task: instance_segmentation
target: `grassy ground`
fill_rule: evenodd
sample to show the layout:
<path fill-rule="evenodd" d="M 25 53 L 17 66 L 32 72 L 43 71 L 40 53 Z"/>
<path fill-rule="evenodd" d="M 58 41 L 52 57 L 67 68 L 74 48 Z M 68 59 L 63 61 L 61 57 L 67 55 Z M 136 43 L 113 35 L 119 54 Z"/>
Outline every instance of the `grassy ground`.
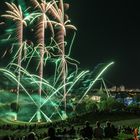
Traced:
<path fill-rule="evenodd" d="M 125 112 L 113 112 L 109 113 L 101 112 L 95 113 L 91 112 L 80 116 L 77 116 L 76 120 L 74 121 L 78 123 L 78 125 L 83 124 L 83 122 L 87 120 L 88 121 L 92 124 L 95 124 L 97 120 L 98 121 L 101 121 L 99 122 L 104 123 L 109 120 L 109 121 L 114 122 L 117 126 L 117 123 L 121 125 L 128 125 L 134 127 L 132 126 L 137 127 L 139 125 L 137 121 L 136 122 L 134 121 L 126 121 L 129 120 L 138 119 L 140 118 L 140 114 L 137 114 Z M 118 123 L 119 122 L 121 123 Z"/>
<path fill-rule="evenodd" d="M 140 119 L 139 115 L 126 113 L 99 113 L 93 114 L 95 113 L 91 113 L 83 115 L 78 117 L 76 121 L 71 120 L 71 123 L 69 124 L 75 124 L 77 128 L 78 127 L 82 127 L 82 126 L 87 119 L 92 125 L 94 127 L 97 120 L 101 121 L 102 128 L 103 126 L 104 128 L 106 120 L 109 120 L 117 127 L 125 125 L 124 126 L 136 127 L 140 126 Z M 18 137 L 24 135 L 24 134 L 27 135 L 27 130 L 22 130 L 18 129 L 13 131 L 11 130 L 0 130 L 0 137 L 6 135 L 15 135 L 15 137 Z M 131 138 L 134 136 L 131 134 L 127 135 L 129 134 L 120 133 L 118 137 L 115 139 L 122 140 L 128 140 L 126 139 Z M 39 129 L 33 129 L 34 132 L 40 135 L 46 132 L 47 132 L 47 128 L 41 128 Z M 8 122 L 7 120 L 7 123 L 5 119 L 5 121 L 0 120 L 0 125 L 9 123 Z M 12 124 L 13 126 L 19 124 L 23 125 L 25 123 L 16 122 L 14 125 L 14 123 Z M 60 123 L 61 125 L 61 122 Z"/>

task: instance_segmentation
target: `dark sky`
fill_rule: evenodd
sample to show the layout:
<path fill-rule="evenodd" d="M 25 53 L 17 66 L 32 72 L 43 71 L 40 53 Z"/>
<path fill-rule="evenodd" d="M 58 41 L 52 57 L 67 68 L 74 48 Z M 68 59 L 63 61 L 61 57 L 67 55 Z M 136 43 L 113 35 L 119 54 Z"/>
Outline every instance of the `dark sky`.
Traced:
<path fill-rule="evenodd" d="M 78 59 L 81 63 L 80 66 L 85 68 L 89 67 L 92 70 L 97 64 L 105 62 L 106 63 L 111 61 L 115 61 L 115 64 L 111 67 L 109 71 L 105 73 L 105 78 L 115 85 L 124 85 L 129 88 L 140 88 L 140 61 L 139 57 L 140 51 L 140 12 L 139 3 L 135 1 L 126 0 L 118 0 L 114 1 L 110 0 L 106 1 L 104 0 L 98 1 L 100 0 L 89 0 L 85 2 L 84 0 L 74 0 L 70 2 L 71 6 L 71 11 L 72 23 L 74 23 L 78 29 L 76 38 L 73 50 L 74 57 Z"/>
<path fill-rule="evenodd" d="M 99 1 L 100 0 L 69 0 L 70 5 L 69 16 L 72 22 L 78 29 L 77 34 L 72 52 L 72 56 L 80 62 L 79 66 L 86 69 L 88 68 L 91 70 L 100 63 L 107 63 L 115 60 L 115 64 L 104 74 L 104 79 L 112 83 L 112 85 L 124 85 L 129 88 L 140 88 L 140 61 L 139 57 L 140 51 L 140 12 L 139 3 L 135 1 L 125 0 L 106 0 L 108 1 L 103 0 Z M 2 0 L 1 2 L 6 0 Z"/>

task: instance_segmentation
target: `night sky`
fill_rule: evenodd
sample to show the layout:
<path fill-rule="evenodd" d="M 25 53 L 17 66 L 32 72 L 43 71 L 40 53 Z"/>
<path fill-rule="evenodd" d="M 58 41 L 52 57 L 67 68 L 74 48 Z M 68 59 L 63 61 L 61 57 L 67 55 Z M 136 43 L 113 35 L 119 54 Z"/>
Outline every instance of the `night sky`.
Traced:
<path fill-rule="evenodd" d="M 109 0 L 108 1 L 102 0 L 103 1 L 95 0 L 89 0 L 86 2 L 83 0 L 79 1 L 73 0 L 71 3 L 71 13 L 72 21 L 78 29 L 77 35 L 74 46 L 73 53 L 74 57 L 81 62 L 80 66 L 86 68 L 88 67 L 92 70 L 97 64 L 106 62 L 115 61 L 115 63 L 105 74 L 105 79 L 114 85 L 124 85 L 129 88 L 140 88 L 140 61 L 139 57 L 140 51 L 140 10 L 138 2 L 130 0 L 119 0 L 115 1 Z"/>
<path fill-rule="evenodd" d="M 79 67 L 92 70 L 100 63 L 107 63 L 115 60 L 115 64 L 109 68 L 109 69 L 104 75 L 104 79 L 109 82 L 113 85 L 118 85 L 116 86 L 124 85 L 128 88 L 140 88 L 140 61 L 139 57 L 140 51 L 140 12 L 139 3 L 135 1 L 126 0 L 119 0 L 115 1 L 111 0 L 106 1 L 104 0 L 98 1 L 100 0 L 69 0 L 70 5 L 69 16 L 72 22 L 78 29 L 72 52 L 72 56 L 80 62 Z"/>

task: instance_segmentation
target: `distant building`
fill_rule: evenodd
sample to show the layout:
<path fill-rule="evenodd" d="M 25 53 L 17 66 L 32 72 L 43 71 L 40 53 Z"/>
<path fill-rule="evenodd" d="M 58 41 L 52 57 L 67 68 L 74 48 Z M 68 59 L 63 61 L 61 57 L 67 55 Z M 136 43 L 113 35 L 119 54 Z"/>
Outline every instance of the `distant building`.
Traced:
<path fill-rule="evenodd" d="M 125 91 L 125 86 L 123 85 L 120 86 L 120 91 Z"/>
<path fill-rule="evenodd" d="M 115 92 L 117 88 L 118 87 L 114 86 L 109 89 L 109 90 L 113 92 L 114 90 Z"/>

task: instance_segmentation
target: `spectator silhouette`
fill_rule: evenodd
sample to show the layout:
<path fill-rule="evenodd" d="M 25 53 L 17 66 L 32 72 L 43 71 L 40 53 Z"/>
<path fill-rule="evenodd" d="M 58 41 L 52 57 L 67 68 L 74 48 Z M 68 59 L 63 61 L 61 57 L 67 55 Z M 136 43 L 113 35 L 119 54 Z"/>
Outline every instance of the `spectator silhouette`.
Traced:
<path fill-rule="evenodd" d="M 111 125 L 112 129 L 112 137 L 114 137 L 118 135 L 118 130 L 113 124 Z"/>
<path fill-rule="evenodd" d="M 95 138 L 100 140 L 101 139 L 103 138 L 103 129 L 100 125 L 100 122 L 98 120 L 96 123 L 96 127 L 94 129 L 93 134 Z"/>
<path fill-rule="evenodd" d="M 113 138 L 113 130 L 111 126 L 111 122 L 107 121 L 106 123 L 106 127 L 104 129 L 105 138 Z"/>
<path fill-rule="evenodd" d="M 69 131 L 69 135 L 76 135 L 76 131 L 73 125 L 72 125 Z"/>
<path fill-rule="evenodd" d="M 83 137 L 85 138 L 89 138 L 87 139 L 91 140 L 93 136 L 93 131 L 92 127 L 91 127 L 89 122 L 87 120 L 85 123 L 85 127 L 83 129 Z"/>
<path fill-rule="evenodd" d="M 51 126 L 51 127 L 48 128 L 48 137 L 42 140 L 61 140 L 61 138 L 56 136 L 55 129 L 55 128 Z"/>

